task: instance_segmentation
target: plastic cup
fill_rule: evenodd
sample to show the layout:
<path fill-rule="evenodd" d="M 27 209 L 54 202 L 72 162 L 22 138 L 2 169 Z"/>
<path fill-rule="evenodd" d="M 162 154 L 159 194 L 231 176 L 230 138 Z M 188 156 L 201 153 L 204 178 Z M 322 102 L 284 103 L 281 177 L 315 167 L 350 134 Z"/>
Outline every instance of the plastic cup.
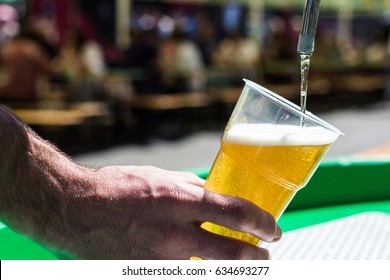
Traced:
<path fill-rule="evenodd" d="M 245 86 L 222 136 L 220 150 L 216 158 L 206 181 L 205 189 L 215 192 L 247 199 L 274 216 L 276 220 L 280 217 L 298 190 L 305 186 L 315 171 L 328 150 L 341 133 L 338 129 L 327 123 L 309 112 L 302 114 L 298 106 L 273 92 L 249 80 L 245 80 Z M 247 233 L 236 231 L 207 222 L 202 224 L 203 228 L 215 233 L 245 241 L 258 246 L 261 241 L 256 237 Z"/>

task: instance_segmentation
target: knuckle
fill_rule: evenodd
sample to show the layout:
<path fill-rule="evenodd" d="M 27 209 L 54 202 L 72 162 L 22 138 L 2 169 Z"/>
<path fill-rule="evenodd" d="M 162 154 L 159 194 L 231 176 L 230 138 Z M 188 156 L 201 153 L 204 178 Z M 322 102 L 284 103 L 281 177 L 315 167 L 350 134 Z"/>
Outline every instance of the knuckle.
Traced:
<path fill-rule="evenodd" d="M 250 203 L 250 202 L 243 199 L 232 199 L 230 206 L 230 213 L 235 224 L 236 229 L 242 232 L 247 232 L 253 234 L 258 237 L 264 240 L 273 240 L 275 234 L 276 222 L 273 216 L 267 212 Z"/>
<path fill-rule="evenodd" d="M 253 215 L 251 215 L 250 211 L 247 205 L 241 200 L 234 200 L 236 201 L 232 203 L 235 222 L 239 230 L 245 231 L 253 225 L 254 220 L 255 220 Z"/>

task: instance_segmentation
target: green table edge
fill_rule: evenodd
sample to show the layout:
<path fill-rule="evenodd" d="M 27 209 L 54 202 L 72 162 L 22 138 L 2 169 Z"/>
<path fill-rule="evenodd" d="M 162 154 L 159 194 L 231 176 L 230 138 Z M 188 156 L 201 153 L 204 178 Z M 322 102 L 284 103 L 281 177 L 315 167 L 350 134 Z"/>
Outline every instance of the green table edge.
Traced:
<path fill-rule="evenodd" d="M 287 211 L 297 210 L 327 206 L 386 200 L 390 200 L 390 157 L 341 157 L 339 158 L 330 158 L 323 161 L 306 186 L 297 192 L 297 193 L 286 210 Z M 210 168 L 199 168 L 197 169 L 187 170 L 196 174 L 200 177 L 206 179 Z"/>
<path fill-rule="evenodd" d="M 378 212 L 390 214 L 390 199 L 385 201 L 380 201 L 360 203 L 314 208 L 301 210 L 289 211 L 285 212 L 281 217 L 278 222 L 283 231 L 285 232 L 330 221 L 343 218 L 354 215 L 362 213 L 371 212 Z"/>

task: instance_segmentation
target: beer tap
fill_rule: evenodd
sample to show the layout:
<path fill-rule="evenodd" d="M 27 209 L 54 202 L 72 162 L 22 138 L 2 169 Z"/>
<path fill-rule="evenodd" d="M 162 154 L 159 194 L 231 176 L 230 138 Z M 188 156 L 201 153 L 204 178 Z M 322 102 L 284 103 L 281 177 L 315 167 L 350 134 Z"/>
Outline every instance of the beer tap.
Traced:
<path fill-rule="evenodd" d="M 297 49 L 298 53 L 302 55 L 312 55 L 314 48 L 315 35 L 317 27 L 318 18 L 319 14 L 320 0 L 306 0 L 306 2 L 303 13 L 302 25 L 301 32 L 299 36 L 298 44 Z"/>

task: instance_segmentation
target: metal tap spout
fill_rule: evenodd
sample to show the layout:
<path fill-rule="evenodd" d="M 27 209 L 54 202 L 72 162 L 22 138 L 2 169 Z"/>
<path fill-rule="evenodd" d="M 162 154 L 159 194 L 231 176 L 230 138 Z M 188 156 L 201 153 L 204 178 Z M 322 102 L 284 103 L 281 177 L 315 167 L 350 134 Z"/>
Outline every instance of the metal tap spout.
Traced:
<path fill-rule="evenodd" d="M 315 34 L 316 32 L 319 13 L 320 5 L 320 0 L 307 0 L 303 11 L 303 15 L 301 32 L 299 36 L 298 44 L 297 49 L 298 53 L 302 55 L 311 55 L 314 51 Z"/>

